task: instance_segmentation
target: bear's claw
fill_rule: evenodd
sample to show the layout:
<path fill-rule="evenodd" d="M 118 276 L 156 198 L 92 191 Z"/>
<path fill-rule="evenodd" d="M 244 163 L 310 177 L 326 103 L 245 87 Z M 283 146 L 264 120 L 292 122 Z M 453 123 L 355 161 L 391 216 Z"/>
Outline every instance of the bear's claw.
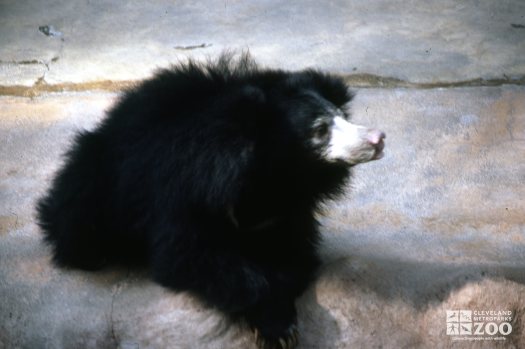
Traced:
<path fill-rule="evenodd" d="M 292 325 L 284 334 L 283 336 L 279 337 L 263 336 L 258 329 L 254 329 L 255 338 L 258 349 L 291 349 L 295 348 L 298 344 L 298 331 L 295 325 Z"/>

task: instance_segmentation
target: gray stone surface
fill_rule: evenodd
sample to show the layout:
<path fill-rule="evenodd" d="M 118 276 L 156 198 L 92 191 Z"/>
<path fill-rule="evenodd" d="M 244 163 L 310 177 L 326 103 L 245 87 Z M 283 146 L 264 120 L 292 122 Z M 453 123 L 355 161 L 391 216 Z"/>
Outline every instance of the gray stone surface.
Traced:
<path fill-rule="evenodd" d="M 353 107 L 355 121 L 384 129 L 388 135 L 385 159 L 356 168 L 353 184 L 344 198 L 327 204 L 319 219 L 324 223 L 322 252 L 325 263 L 319 279 L 298 302 L 301 348 L 525 348 L 525 2 L 518 0 L 450 0 L 220 1 L 29 1 L 1 0 L 0 5 L 0 348 L 9 348 L 192 348 L 253 348 L 253 339 L 248 330 L 225 324 L 220 314 L 201 305 L 189 295 L 169 292 L 149 281 L 147 270 L 110 269 L 96 274 L 55 268 L 50 264 L 48 248 L 42 244 L 34 219 L 34 201 L 45 191 L 75 131 L 94 127 L 117 97 L 120 89 L 179 59 L 212 57 L 226 49 L 249 50 L 262 64 L 291 69 L 315 67 L 344 75 L 352 86 L 384 87 L 359 90 Z M 513 331 L 504 341 L 454 341 L 446 333 L 446 310 L 511 310 Z"/>
<path fill-rule="evenodd" d="M 283 1 L 272 0 L 258 1 L 176 1 L 160 0 L 155 2 L 123 1 L 31 1 L 3 0 L 0 5 L 0 85 L 31 85 L 41 78 L 50 84 L 106 80 L 132 80 L 149 75 L 152 70 L 186 57 L 214 56 L 225 49 L 249 49 L 265 64 L 293 69 L 315 66 L 345 74 L 371 74 L 422 83 L 456 82 L 481 78 L 503 80 L 524 78 L 525 69 L 525 2 L 518 0 L 467 0 L 463 1 L 447 0 L 393 1 L 389 0 Z M 52 26 L 47 35 L 38 28 L 43 26 Z"/>
<path fill-rule="evenodd" d="M 346 197 L 328 204 L 320 217 L 324 224 L 322 249 L 325 263 L 319 279 L 298 302 L 302 348 L 520 348 L 525 346 L 525 185 L 525 88 L 516 86 L 420 90 L 414 89 L 359 89 L 352 108 L 356 122 L 380 127 L 388 133 L 385 159 L 356 168 L 353 184 Z M 74 132 L 94 127 L 118 95 L 110 93 L 83 92 L 35 97 L 0 97 L 0 314 L 0 348 L 253 348 L 253 338 L 247 330 L 225 324 L 219 314 L 202 306 L 188 295 L 169 292 L 151 282 L 145 270 L 127 270 L 115 268 L 96 273 L 56 269 L 49 262 L 49 249 L 42 244 L 34 219 L 34 201 L 44 192 Z M 503 342 L 454 342 L 445 334 L 447 309 L 508 310 L 514 311 L 513 333 Z"/>

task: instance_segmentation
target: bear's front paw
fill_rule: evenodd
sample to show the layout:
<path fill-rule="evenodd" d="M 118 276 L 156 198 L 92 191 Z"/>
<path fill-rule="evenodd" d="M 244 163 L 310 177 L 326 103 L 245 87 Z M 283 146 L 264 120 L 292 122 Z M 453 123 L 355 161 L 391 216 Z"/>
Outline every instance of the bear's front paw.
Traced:
<path fill-rule="evenodd" d="M 293 324 L 284 331 L 280 333 L 264 333 L 258 329 L 254 329 L 256 343 L 259 349 L 292 349 L 296 347 L 298 343 L 298 334 L 297 325 Z"/>

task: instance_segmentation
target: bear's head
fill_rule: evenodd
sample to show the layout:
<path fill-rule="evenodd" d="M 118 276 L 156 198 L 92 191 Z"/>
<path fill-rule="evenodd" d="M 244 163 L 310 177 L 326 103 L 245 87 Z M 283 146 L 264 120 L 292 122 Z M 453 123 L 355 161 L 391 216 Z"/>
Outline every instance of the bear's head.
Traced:
<path fill-rule="evenodd" d="M 385 134 L 381 131 L 354 124 L 350 120 L 350 116 L 344 105 L 339 106 L 323 96 L 322 91 L 310 88 L 300 90 L 290 102 L 285 112 L 287 121 L 291 124 L 290 130 L 294 130 L 294 135 L 299 142 L 320 160 L 325 162 L 351 166 L 373 160 L 380 159 L 383 155 Z"/>
<path fill-rule="evenodd" d="M 308 70 L 301 72 L 289 74 L 281 81 L 259 95 L 259 99 L 264 101 L 267 106 L 271 106 L 272 110 L 266 110 L 262 116 L 271 119 L 275 124 L 268 129 L 278 133 L 269 137 L 274 144 L 282 146 L 280 151 L 290 157 L 305 156 L 319 162 L 347 167 L 382 158 L 386 135 L 382 131 L 354 124 L 350 120 L 348 107 L 353 96 L 342 79 L 338 77 L 313 70 Z"/>

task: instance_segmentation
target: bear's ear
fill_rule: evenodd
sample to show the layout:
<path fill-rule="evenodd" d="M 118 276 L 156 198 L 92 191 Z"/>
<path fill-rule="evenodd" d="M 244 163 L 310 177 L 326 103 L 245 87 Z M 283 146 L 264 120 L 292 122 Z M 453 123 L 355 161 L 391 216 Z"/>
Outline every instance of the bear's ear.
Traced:
<path fill-rule="evenodd" d="M 261 88 L 251 85 L 247 85 L 242 87 L 237 91 L 236 91 L 232 106 L 233 116 L 236 122 L 245 130 L 249 131 L 255 129 L 264 115 L 265 115 L 267 97 Z"/>
<path fill-rule="evenodd" d="M 246 103 L 262 105 L 266 102 L 266 97 L 264 92 L 261 88 L 251 85 L 246 85 L 241 88 L 240 93 L 240 98 L 244 100 Z"/>
<path fill-rule="evenodd" d="M 321 96 L 335 105 L 339 108 L 341 108 L 351 101 L 354 95 L 349 89 L 342 78 L 316 70 L 310 69 L 297 74 L 295 78 L 297 80 L 295 83 L 314 90 Z"/>

